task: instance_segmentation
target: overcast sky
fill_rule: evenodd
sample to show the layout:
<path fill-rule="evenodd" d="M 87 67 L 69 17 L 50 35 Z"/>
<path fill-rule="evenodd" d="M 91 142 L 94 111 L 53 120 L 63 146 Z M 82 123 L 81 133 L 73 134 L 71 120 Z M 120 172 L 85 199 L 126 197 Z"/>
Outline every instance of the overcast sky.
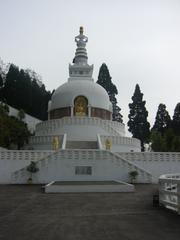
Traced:
<path fill-rule="evenodd" d="M 49 91 L 56 88 L 68 80 L 68 64 L 72 62 L 76 48 L 74 37 L 79 34 L 79 26 L 84 26 L 85 32 L 89 39 L 87 46 L 89 60 L 89 64 L 94 64 L 94 72 L 93 77 L 96 82 L 99 68 L 104 61 L 107 64 L 114 84 L 118 87 L 118 103 L 122 110 L 125 122 L 127 122 L 129 110 L 128 105 L 131 101 L 136 83 L 138 83 L 146 101 L 146 107 L 149 113 L 149 122 L 153 123 L 159 103 L 165 103 L 171 116 L 172 116 L 175 106 L 180 100 L 180 0 L 91 0 L 87 1 L 79 0 L 0 0 L 0 20 L 1 24 L 0 33 L 0 58 L 5 62 L 11 62 L 17 65 L 21 68 L 31 68 L 41 75 L 44 83 Z"/>

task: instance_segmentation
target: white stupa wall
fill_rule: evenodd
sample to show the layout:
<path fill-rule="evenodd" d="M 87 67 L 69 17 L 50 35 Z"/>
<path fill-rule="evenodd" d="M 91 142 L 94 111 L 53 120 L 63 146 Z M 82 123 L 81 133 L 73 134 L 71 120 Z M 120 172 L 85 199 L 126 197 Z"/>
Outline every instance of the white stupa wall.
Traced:
<path fill-rule="evenodd" d="M 52 153 L 54 151 L 37 151 L 25 150 L 21 151 L 15 150 L 2 150 L 4 151 L 0 151 L 0 184 L 9 184 L 12 182 L 11 179 L 11 175 L 13 172 L 18 170 L 29 165 L 31 161 L 37 161 L 48 155 Z"/>
<path fill-rule="evenodd" d="M 134 153 L 122 152 L 117 154 L 119 154 L 119 155 L 143 168 L 152 173 L 154 182 L 157 182 L 160 175 L 170 173 L 180 173 L 180 153 L 178 152 L 136 152 Z"/>
<path fill-rule="evenodd" d="M 131 161 L 137 165 L 148 171 L 152 174 L 153 180 L 154 184 L 158 182 L 158 177 L 164 173 L 176 173 L 180 172 L 180 153 L 138 153 L 132 153 L 118 153 L 120 156 L 129 161 Z M 12 182 L 12 178 L 11 177 L 14 172 L 19 170 L 27 166 L 32 161 L 37 161 L 55 152 L 53 151 L 18 151 L 10 150 L 8 151 L 4 150 L 0 152 L 0 184 L 8 184 Z M 74 156 L 63 162 L 64 166 L 62 165 L 63 170 L 67 166 L 67 169 L 72 167 L 74 162 Z M 106 171 L 107 163 L 101 159 L 101 166 L 98 167 L 97 172 L 101 175 L 106 173 L 100 173 L 102 171 Z M 46 165 L 47 183 L 49 178 L 48 172 L 50 172 L 52 177 L 52 165 L 49 165 L 47 160 Z M 92 162 L 92 158 L 88 163 L 88 160 L 84 161 L 81 158 L 79 163 L 83 165 L 90 165 Z M 109 175 L 109 180 L 110 178 L 114 179 L 114 168 L 112 168 L 111 175 Z M 123 167 L 121 167 L 121 168 L 123 172 Z M 80 176 L 82 179 L 84 177 Z M 23 176 L 23 171 L 22 174 Z"/>

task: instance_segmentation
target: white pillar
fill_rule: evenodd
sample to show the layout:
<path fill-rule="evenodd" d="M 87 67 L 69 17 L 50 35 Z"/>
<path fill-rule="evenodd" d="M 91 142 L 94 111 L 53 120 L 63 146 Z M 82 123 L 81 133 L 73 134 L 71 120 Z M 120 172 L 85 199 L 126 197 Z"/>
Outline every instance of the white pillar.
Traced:
<path fill-rule="evenodd" d="M 91 107 L 92 106 L 88 105 L 88 117 L 91 117 Z"/>
<path fill-rule="evenodd" d="M 74 113 L 73 115 L 74 110 L 73 112 L 74 109 L 74 106 L 71 106 L 71 117 L 73 117 Z"/>
<path fill-rule="evenodd" d="M 112 122 L 112 111 L 110 115 L 110 119 Z"/>

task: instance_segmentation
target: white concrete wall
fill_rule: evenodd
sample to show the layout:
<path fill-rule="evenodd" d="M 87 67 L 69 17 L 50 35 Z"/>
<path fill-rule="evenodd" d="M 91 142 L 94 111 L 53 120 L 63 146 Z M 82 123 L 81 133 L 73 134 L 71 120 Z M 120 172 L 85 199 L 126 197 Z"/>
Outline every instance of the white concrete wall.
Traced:
<path fill-rule="evenodd" d="M 143 152 L 145 153 L 139 152 L 141 153 L 118 153 L 119 155 L 132 162 L 142 167 L 151 173 L 153 177 L 153 182 L 158 182 L 158 179 L 160 175 L 168 173 L 175 173 L 180 172 L 180 153 L 162 152 Z"/>
<path fill-rule="evenodd" d="M 6 184 L 11 183 L 11 174 L 15 171 L 27 166 L 32 161 L 37 161 L 42 158 L 49 155 L 50 154 L 55 151 L 20 151 L 8 150 L 6 151 L 0 151 L 0 184 Z"/>
<path fill-rule="evenodd" d="M 34 136 L 30 138 L 29 144 L 29 148 L 35 150 L 53 150 L 53 139 L 54 137 L 58 137 L 59 141 L 59 148 L 62 148 L 63 139 L 64 135 L 53 135 L 51 136 Z"/>
<path fill-rule="evenodd" d="M 103 120 L 99 118 L 79 117 L 63 117 L 65 118 L 52 120 L 42 122 L 36 126 L 36 136 L 41 136 L 52 135 L 68 133 L 66 134 L 75 138 L 74 134 L 77 134 L 77 141 L 78 140 L 81 140 L 85 135 L 88 139 L 88 135 L 91 140 L 93 134 L 93 138 L 94 138 L 99 134 L 117 136 L 124 136 L 124 125 L 119 123 L 115 123 L 112 121 L 107 120 Z M 87 130 L 85 134 L 79 135 L 81 134 L 82 130 L 80 129 L 86 129 L 87 127 Z M 115 130 L 119 127 L 119 131 Z M 78 139 L 79 137 L 81 135 L 81 139 Z"/>
<path fill-rule="evenodd" d="M 119 157 L 119 156 L 108 151 L 92 150 L 63 150 L 55 152 L 41 160 L 37 164 L 40 171 L 35 174 L 34 179 L 35 183 L 48 183 L 48 182 L 61 180 L 66 181 L 85 181 L 89 180 L 93 181 L 98 180 L 112 180 L 129 181 L 129 172 L 133 171 L 137 171 L 139 173 L 137 181 L 144 183 L 151 181 L 151 176 L 148 172 L 141 168 Z M 25 168 L 13 173 L 13 183 L 23 183 L 27 182 L 28 174 Z M 83 166 L 87 166 L 92 168 L 92 175 L 86 174 L 76 174 L 75 169 L 77 167 L 81 167 Z"/>
<path fill-rule="evenodd" d="M 106 140 L 108 139 L 110 142 L 112 146 L 111 147 L 111 151 L 114 152 L 140 152 L 141 150 L 140 141 L 137 139 L 128 137 L 116 136 L 105 136 L 101 135 L 100 138 L 101 143 L 102 147 L 102 149 L 106 149 Z"/>
<path fill-rule="evenodd" d="M 43 167 L 43 171 L 40 171 L 37 175 L 42 181 L 48 182 L 55 179 L 55 177 L 60 176 L 60 180 L 92 180 L 92 177 L 94 180 L 105 179 L 119 179 L 125 181 L 127 180 L 127 172 L 131 171 L 132 167 L 120 161 L 114 157 L 103 155 L 103 151 L 99 151 L 95 157 L 93 151 L 73 151 L 73 156 L 71 151 L 62 151 L 64 155 L 57 155 L 53 158 L 41 162 L 41 167 Z M 160 175 L 167 173 L 175 173 L 180 172 L 180 153 L 118 153 L 122 158 L 126 159 L 134 164 L 143 168 L 151 173 L 153 177 L 153 182 L 157 182 Z M 20 170 L 21 168 L 25 167 L 32 161 L 37 161 L 56 152 L 54 151 L 4 151 L 0 151 L 0 183 L 11 183 L 11 174 L 16 171 Z M 93 175 L 91 176 L 76 176 L 73 168 L 77 165 L 82 166 L 92 166 L 93 170 Z M 47 181 L 43 180 L 47 178 Z"/>

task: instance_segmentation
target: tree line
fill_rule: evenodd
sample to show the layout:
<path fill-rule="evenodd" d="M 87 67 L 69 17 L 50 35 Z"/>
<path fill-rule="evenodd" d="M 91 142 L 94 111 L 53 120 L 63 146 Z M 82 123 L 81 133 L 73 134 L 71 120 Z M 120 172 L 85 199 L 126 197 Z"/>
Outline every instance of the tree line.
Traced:
<path fill-rule="evenodd" d="M 176 105 L 172 119 L 171 118 L 166 108 L 165 104 L 161 103 L 159 104 L 154 124 L 151 129 L 150 124 L 147 119 L 148 117 L 148 112 L 145 106 L 146 102 L 143 98 L 143 94 L 140 89 L 139 85 L 137 83 L 132 99 L 132 103 L 129 104 L 129 113 L 128 117 L 129 119 L 127 124 L 128 126 L 128 130 L 132 133 L 132 137 L 139 139 L 141 143 L 141 150 L 144 151 L 146 143 L 150 145 L 151 150 L 156 151 L 168 152 L 173 151 L 180 151 L 180 102 Z M 112 82 L 112 81 L 107 65 L 103 63 L 99 71 L 98 79 L 97 83 L 104 87 L 108 94 L 113 107 L 112 121 L 116 121 L 123 122 L 122 116 L 120 112 L 121 108 L 117 105 L 117 101 L 115 95 L 119 94 L 116 87 Z"/>
<path fill-rule="evenodd" d="M 8 72 L 4 75 L 4 78 L 1 73 L 0 76 L 0 100 L 17 109 L 23 109 L 26 113 L 30 114 L 30 115 L 42 120 L 46 120 L 47 118 L 47 113 L 48 101 L 50 100 L 51 96 L 51 92 L 46 90 L 45 86 L 37 79 L 35 75 L 31 75 L 27 70 L 20 69 L 16 65 L 12 64 L 10 64 Z"/>
<path fill-rule="evenodd" d="M 132 97 L 132 103 L 129 104 L 130 112 L 128 116 L 129 118 L 128 125 L 128 129 L 132 134 L 133 137 L 140 139 L 141 143 L 141 150 L 144 151 L 144 147 L 145 143 L 150 143 L 151 150 L 158 152 L 180 152 L 180 102 L 175 106 L 174 113 L 172 120 L 166 108 L 166 105 L 162 103 L 159 104 L 154 123 L 152 128 L 150 128 L 150 125 L 147 119 L 148 115 L 148 111 L 146 109 L 145 105 L 146 101 L 143 101 L 143 95 L 141 92 L 138 83 L 135 88 L 135 91 Z"/>
<path fill-rule="evenodd" d="M 150 144 L 153 151 L 180 151 L 180 102 L 176 105 L 172 119 L 171 118 L 166 108 L 165 104 L 161 103 L 159 104 L 154 124 L 151 129 L 150 124 L 147 119 L 148 117 L 148 112 L 145 106 L 146 102 L 143 98 L 143 94 L 140 89 L 139 85 L 137 83 L 132 99 L 132 103 L 129 104 L 130 111 L 128 116 L 129 120 L 127 124 L 128 126 L 128 130 L 132 133 L 132 137 L 138 138 L 141 142 L 141 150 L 144 151 L 146 143 Z M 48 102 L 51 98 L 52 93 L 46 90 L 45 86 L 38 79 L 35 75 L 26 70 L 20 69 L 13 64 L 10 64 L 9 69 L 6 74 L 0 72 L 0 100 L 18 109 L 23 109 L 27 113 L 42 120 L 47 120 L 47 114 Z M 112 120 L 123 123 L 123 117 L 121 113 L 121 109 L 118 105 L 116 97 L 118 93 L 117 87 L 115 85 L 112 81 L 107 65 L 104 63 L 100 66 L 97 83 L 104 87 L 108 94 L 112 105 Z M 0 126 L 2 131 L 3 122 L 1 118 Z M 8 117 L 4 115 L 2 108 L 0 114 L 2 116 Z M 0 146 L 2 141 L 1 139 Z"/>
<path fill-rule="evenodd" d="M 30 136 L 30 133 L 27 127 L 27 125 L 22 119 L 24 116 L 22 111 L 19 111 L 18 117 L 10 116 L 8 115 L 9 111 L 9 109 L 7 105 L 2 103 L 0 103 L 0 146 L 3 147 L 8 148 L 12 148 L 14 144 L 14 148 L 16 148 L 20 149 L 27 143 Z"/>

